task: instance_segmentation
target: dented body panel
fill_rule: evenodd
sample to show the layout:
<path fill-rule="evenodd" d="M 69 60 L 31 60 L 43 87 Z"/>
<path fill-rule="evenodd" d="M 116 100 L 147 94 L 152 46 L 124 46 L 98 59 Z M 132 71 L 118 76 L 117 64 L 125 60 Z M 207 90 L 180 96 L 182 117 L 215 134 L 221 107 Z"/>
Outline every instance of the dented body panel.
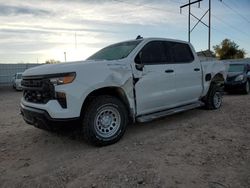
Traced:
<path fill-rule="evenodd" d="M 226 68 L 224 64 L 222 62 L 218 61 L 202 61 L 201 63 L 203 71 L 203 78 L 202 76 L 203 84 L 203 91 L 201 95 L 202 97 L 206 95 L 209 89 L 211 82 L 216 75 L 221 75 L 224 81 L 225 81 L 227 76 L 226 72 Z M 211 75 L 211 79 L 206 80 L 206 76 L 208 76 Z M 223 83 L 224 85 L 224 82 Z"/>
<path fill-rule="evenodd" d="M 55 86 L 55 92 L 61 92 L 66 93 L 68 104 L 68 109 L 61 109 L 59 105 L 56 100 L 52 100 L 45 104 L 40 104 L 30 103 L 22 99 L 21 103 L 22 103 L 26 106 L 42 109 L 47 111 L 51 117 L 56 118 L 70 118 L 79 117 L 81 112 L 82 105 L 87 96 L 92 92 L 99 89 L 109 87 L 114 87 L 122 89 L 126 96 L 129 103 L 129 109 L 134 110 L 135 108 L 133 90 L 133 84 L 132 73 L 130 64 L 129 64 L 124 61 L 117 61 L 113 62 L 107 61 L 84 61 L 80 62 L 72 62 L 59 64 L 45 65 L 29 69 L 25 72 L 25 76 L 34 76 L 32 75 L 40 76 L 68 72 L 76 72 L 76 77 L 73 83 L 64 85 Z"/>
<path fill-rule="evenodd" d="M 133 120 L 138 116 L 170 108 L 200 100 L 208 91 L 212 80 L 215 75 L 221 74 L 224 79 L 226 75 L 224 65 L 217 62 L 200 62 L 192 46 L 188 43 L 181 41 L 169 39 L 149 38 L 151 39 L 142 39 L 139 45 L 126 57 L 122 59 L 109 61 L 105 60 L 91 60 L 48 65 L 44 65 L 26 70 L 23 74 L 24 77 L 49 75 L 61 73 L 74 72 L 76 76 L 73 82 L 69 84 L 59 85 L 54 86 L 55 92 L 65 93 L 67 101 L 67 108 L 62 108 L 57 100 L 51 100 L 45 104 L 40 104 L 28 102 L 22 97 L 21 104 L 25 106 L 44 110 L 49 114 L 51 118 L 59 119 L 78 118 L 81 116 L 81 110 L 86 99 L 91 93 L 103 88 L 116 88 L 120 90 L 125 98 Z M 138 70 L 135 65 L 135 57 L 148 42 L 162 40 L 182 42 L 188 44 L 192 50 L 194 57 L 194 61 L 189 64 L 181 64 L 145 65 L 142 70 Z M 198 72 L 190 73 L 196 68 L 201 69 Z M 205 76 L 211 74 L 211 79 L 207 80 Z M 172 73 L 166 73 L 167 70 L 176 70 Z"/>

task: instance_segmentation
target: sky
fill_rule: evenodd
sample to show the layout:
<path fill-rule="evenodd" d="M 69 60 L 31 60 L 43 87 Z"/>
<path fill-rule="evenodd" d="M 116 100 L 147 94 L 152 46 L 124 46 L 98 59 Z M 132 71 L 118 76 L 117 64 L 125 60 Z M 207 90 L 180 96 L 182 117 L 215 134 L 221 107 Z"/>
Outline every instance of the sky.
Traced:
<path fill-rule="evenodd" d="M 189 2 L 186 0 L 83 0 L 0 0 L 0 63 L 43 63 L 47 60 L 52 59 L 64 62 L 66 53 L 66 61 L 73 61 L 84 60 L 95 52 L 104 47 L 113 43 L 133 39 L 138 35 L 145 37 L 160 37 L 178 39 L 188 41 L 188 7 L 182 9 L 182 13 L 180 15 L 180 6 Z M 250 58 L 250 0 L 211 0 L 212 4 L 211 10 L 211 47 L 220 43 L 223 39 L 228 38 L 235 42 L 248 53 L 245 55 Z M 208 28 L 202 24 L 200 22 L 191 33 L 191 42 L 197 51 L 208 49 Z M 191 12 L 199 19 L 208 9 L 208 0 L 202 0 L 199 8 L 197 3 L 191 6 Z M 202 21 L 208 25 L 208 14 L 206 14 Z M 195 18 L 191 17 L 191 28 L 196 24 Z"/>

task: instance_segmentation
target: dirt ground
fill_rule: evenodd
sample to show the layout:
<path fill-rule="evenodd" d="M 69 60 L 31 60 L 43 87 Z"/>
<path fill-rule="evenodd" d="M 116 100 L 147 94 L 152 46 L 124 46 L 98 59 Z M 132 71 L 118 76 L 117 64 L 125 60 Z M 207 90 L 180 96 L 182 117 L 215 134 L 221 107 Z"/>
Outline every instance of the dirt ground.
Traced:
<path fill-rule="evenodd" d="M 217 188 L 229 188 L 250 187 L 250 95 L 225 95 L 223 106 L 220 110 L 212 111 L 197 109 L 170 116 L 150 123 L 130 125 L 121 141 L 113 145 L 99 148 L 88 145 L 83 139 L 75 136 L 71 133 L 63 134 L 49 133 L 26 124 L 19 114 L 19 103 L 22 93 L 10 89 L 0 88 L 0 187 L 10 188 L 15 187 L 90 187 L 94 188 L 101 187 L 113 188 L 120 187 L 142 187 L 187 188 L 200 187 Z"/>

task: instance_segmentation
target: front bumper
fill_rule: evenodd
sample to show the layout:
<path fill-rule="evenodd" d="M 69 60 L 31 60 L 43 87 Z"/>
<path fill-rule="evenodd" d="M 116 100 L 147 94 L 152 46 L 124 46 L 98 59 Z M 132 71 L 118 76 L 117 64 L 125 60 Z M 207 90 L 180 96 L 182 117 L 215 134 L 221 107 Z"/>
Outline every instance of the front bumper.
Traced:
<path fill-rule="evenodd" d="M 58 119 L 52 118 L 48 113 L 47 111 L 30 107 L 21 104 L 21 109 L 20 107 L 21 115 L 22 115 L 25 122 L 39 128 L 47 129 L 51 129 L 53 127 L 57 126 L 70 125 L 68 126 L 74 125 L 78 125 L 80 121 L 79 122 L 80 118 L 76 118 Z"/>
<path fill-rule="evenodd" d="M 245 86 L 246 82 L 238 81 L 240 82 L 226 82 L 225 84 L 225 88 L 224 86 L 225 91 L 241 91 L 245 89 Z"/>
<path fill-rule="evenodd" d="M 87 91 L 84 85 L 76 80 L 70 84 L 58 85 L 54 86 L 45 79 L 27 79 L 23 78 L 23 88 L 24 94 L 21 100 L 21 104 L 25 106 L 33 108 L 42 110 L 47 112 L 51 118 L 56 119 L 76 118 L 80 116 L 82 105 L 85 97 L 83 91 Z M 64 94 L 64 98 L 63 98 L 58 94 Z"/>
<path fill-rule="evenodd" d="M 19 83 L 15 85 L 16 90 L 22 90 L 22 88 L 21 83 Z"/>

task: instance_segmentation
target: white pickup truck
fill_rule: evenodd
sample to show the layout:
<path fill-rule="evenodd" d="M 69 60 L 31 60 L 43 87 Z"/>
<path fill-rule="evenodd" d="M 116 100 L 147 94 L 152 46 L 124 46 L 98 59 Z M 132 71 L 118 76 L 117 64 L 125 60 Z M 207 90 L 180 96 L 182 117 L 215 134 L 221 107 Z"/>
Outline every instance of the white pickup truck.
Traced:
<path fill-rule="evenodd" d="M 218 109 L 222 103 L 222 97 L 221 93 L 226 76 L 224 65 L 216 61 L 204 62 L 200 62 L 191 44 L 183 41 L 159 38 L 139 38 L 141 39 L 127 41 L 111 45 L 102 49 L 84 61 L 45 65 L 29 69 L 24 72 L 22 78 L 23 96 L 21 100 L 21 113 L 26 122 L 39 128 L 50 129 L 57 123 L 61 124 L 65 123 L 69 125 L 73 123 L 80 123 L 82 133 L 89 142 L 96 145 L 108 145 L 116 142 L 124 135 L 128 122 L 144 122 L 193 108 L 204 106 L 209 109 Z"/>

